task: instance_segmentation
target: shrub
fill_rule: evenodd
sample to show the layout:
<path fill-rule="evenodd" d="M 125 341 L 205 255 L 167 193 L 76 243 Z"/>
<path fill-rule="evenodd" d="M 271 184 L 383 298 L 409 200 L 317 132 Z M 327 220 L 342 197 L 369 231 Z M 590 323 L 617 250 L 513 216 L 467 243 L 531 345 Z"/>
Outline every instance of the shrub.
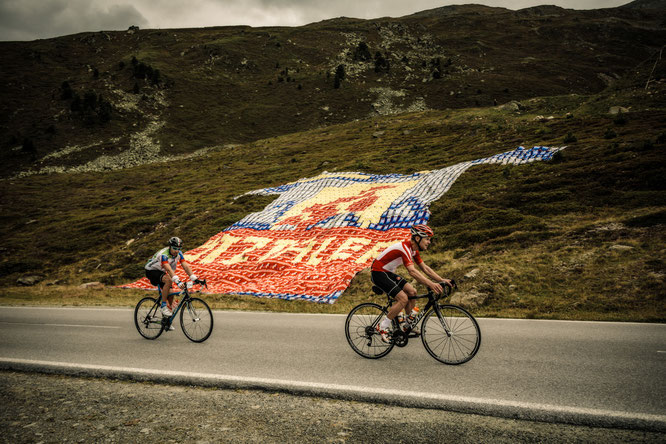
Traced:
<path fill-rule="evenodd" d="M 73 92 L 72 101 L 70 107 L 70 108 L 72 112 L 78 112 L 82 111 L 82 102 L 80 97 L 77 92 Z"/>
<path fill-rule="evenodd" d="M 364 42 L 360 42 L 354 52 L 353 57 L 353 61 L 364 61 L 362 62 L 369 61 L 372 57 L 372 56 L 367 44 Z"/>
<path fill-rule="evenodd" d="M 25 138 L 22 145 L 22 151 L 29 154 L 34 154 L 36 153 L 36 149 L 34 144 L 32 140 L 28 138 Z"/>
<path fill-rule="evenodd" d="M 89 90 L 85 92 L 82 105 L 82 110 L 84 114 L 90 113 L 95 110 L 97 106 L 98 98 L 97 94 L 93 90 Z"/>
<path fill-rule="evenodd" d="M 346 74 L 344 65 L 339 65 L 336 69 L 335 76 L 340 78 L 340 80 L 344 80 Z"/>
<path fill-rule="evenodd" d="M 617 135 L 613 129 L 610 128 L 606 130 L 606 131 L 604 134 L 604 138 L 607 139 L 611 139 L 616 137 Z"/>
<path fill-rule="evenodd" d="M 380 53 L 382 52 L 377 52 L 375 55 L 375 72 L 378 73 L 385 73 L 389 72 L 390 66 L 389 61 Z"/>
<path fill-rule="evenodd" d="M 334 88 L 337 89 L 341 86 L 341 82 L 345 77 L 345 70 L 344 65 L 339 65 L 336 69 L 334 80 Z"/>
<path fill-rule="evenodd" d="M 111 120 L 112 106 L 108 101 L 104 101 L 100 95 L 99 104 L 98 116 L 101 123 L 106 123 Z"/>
<path fill-rule="evenodd" d="M 68 81 L 63 81 L 61 85 L 61 98 L 64 100 L 68 100 L 72 98 L 73 96 L 73 91 Z"/>
<path fill-rule="evenodd" d="M 625 125 L 627 122 L 627 120 L 624 114 L 620 111 L 614 119 L 614 123 L 617 125 Z"/>

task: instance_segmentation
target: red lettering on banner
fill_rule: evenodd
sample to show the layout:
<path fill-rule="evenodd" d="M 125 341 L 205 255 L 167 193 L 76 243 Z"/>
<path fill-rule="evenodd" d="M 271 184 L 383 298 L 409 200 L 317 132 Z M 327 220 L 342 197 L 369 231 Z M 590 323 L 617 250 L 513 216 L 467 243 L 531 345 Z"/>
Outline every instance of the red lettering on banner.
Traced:
<path fill-rule="evenodd" d="M 336 292 L 344 291 L 355 274 L 369 265 L 379 251 L 388 245 L 409 237 L 408 230 L 400 229 L 381 231 L 347 227 L 343 228 L 299 230 L 270 230 L 260 231 L 249 229 L 242 229 L 223 232 L 221 236 L 210 240 L 203 246 L 184 254 L 198 276 L 208 280 L 210 291 L 221 293 L 255 293 L 285 297 L 306 295 L 311 298 L 328 297 Z M 153 288 L 146 278 L 129 285 L 135 288 Z M 184 275 L 179 266 L 179 275 L 184 279 Z"/>

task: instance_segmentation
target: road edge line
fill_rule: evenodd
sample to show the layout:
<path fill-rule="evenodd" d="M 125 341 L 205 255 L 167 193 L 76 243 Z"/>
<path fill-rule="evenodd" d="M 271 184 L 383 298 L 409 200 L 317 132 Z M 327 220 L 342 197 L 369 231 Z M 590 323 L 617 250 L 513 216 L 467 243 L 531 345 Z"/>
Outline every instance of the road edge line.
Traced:
<path fill-rule="evenodd" d="M 620 428 L 662 432 L 666 432 L 666 415 L 657 415 L 550 405 L 427 393 L 418 393 L 398 390 L 284 380 L 203 373 L 146 369 L 7 358 L 0 357 L 0 370 L 9 370 L 75 376 L 96 377 L 135 381 L 222 388 L 227 389 L 254 389 L 283 392 L 291 394 L 376 403 L 416 408 L 438 409 L 462 413 L 534 421 L 612 428 Z"/>

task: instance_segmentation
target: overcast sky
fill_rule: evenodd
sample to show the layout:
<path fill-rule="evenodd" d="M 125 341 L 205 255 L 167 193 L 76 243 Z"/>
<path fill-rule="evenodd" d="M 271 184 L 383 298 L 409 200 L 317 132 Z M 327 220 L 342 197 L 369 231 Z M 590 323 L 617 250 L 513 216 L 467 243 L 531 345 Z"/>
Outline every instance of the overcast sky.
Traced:
<path fill-rule="evenodd" d="M 298 26 L 318 21 L 342 16 L 359 18 L 398 17 L 446 5 L 472 3 L 512 9 L 520 9 L 541 4 L 554 4 L 565 8 L 580 9 L 593 9 L 619 6 L 632 0 L 438 0 L 0 0 L 0 41 L 17 40 L 31 40 L 72 34 L 85 31 L 124 30 L 133 24 L 143 28 L 177 28 L 234 25 L 267 26 Z"/>

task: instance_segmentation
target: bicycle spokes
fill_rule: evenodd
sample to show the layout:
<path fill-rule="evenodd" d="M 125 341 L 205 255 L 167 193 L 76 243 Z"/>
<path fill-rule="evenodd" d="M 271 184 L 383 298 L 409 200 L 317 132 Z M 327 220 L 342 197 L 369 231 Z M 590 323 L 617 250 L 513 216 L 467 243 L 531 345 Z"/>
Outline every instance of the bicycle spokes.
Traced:
<path fill-rule="evenodd" d="M 468 312 L 460 307 L 449 305 L 444 305 L 435 308 L 425 317 L 422 327 L 422 340 L 426 349 L 435 359 L 447 364 L 461 364 L 471 359 L 477 352 L 480 345 L 481 337 L 480 330 L 476 321 Z"/>

